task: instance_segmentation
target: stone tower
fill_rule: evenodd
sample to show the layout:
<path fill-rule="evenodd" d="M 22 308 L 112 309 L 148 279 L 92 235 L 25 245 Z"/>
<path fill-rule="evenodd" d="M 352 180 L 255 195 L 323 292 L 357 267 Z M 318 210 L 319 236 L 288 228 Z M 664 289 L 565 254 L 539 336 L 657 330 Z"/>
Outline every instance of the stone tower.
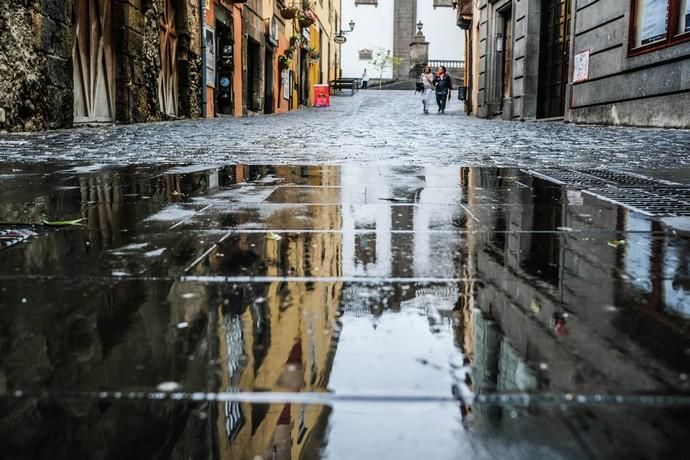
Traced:
<path fill-rule="evenodd" d="M 394 5 L 394 45 L 393 56 L 400 58 L 400 64 L 393 69 L 393 79 L 408 79 L 411 66 L 410 51 L 410 43 L 414 40 L 415 36 L 417 18 L 416 14 L 417 10 L 417 0 L 395 0 Z"/>

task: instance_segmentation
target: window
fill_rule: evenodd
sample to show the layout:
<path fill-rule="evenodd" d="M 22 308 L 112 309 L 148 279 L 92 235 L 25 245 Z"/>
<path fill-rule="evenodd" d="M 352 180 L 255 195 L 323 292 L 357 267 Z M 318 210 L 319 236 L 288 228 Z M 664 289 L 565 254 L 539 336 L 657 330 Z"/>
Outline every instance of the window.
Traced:
<path fill-rule="evenodd" d="M 690 39 L 690 0 L 633 0 L 632 5 L 630 46 L 632 54 L 649 51 Z"/>

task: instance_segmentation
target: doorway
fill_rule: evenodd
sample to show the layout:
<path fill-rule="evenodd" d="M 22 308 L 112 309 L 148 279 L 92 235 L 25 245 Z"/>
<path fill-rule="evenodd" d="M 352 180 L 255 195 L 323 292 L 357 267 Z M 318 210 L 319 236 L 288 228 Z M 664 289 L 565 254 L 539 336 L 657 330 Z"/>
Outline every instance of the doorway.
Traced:
<path fill-rule="evenodd" d="M 309 59 L 307 50 L 300 48 L 300 82 L 299 101 L 300 105 L 307 106 L 309 105 Z"/>
<path fill-rule="evenodd" d="M 274 113 L 275 109 L 274 84 L 275 80 L 274 71 L 274 52 L 266 46 L 265 61 L 265 76 L 264 80 L 265 84 L 264 95 L 264 113 L 269 114 Z"/>
<path fill-rule="evenodd" d="M 232 23 L 231 18 L 225 14 L 216 10 L 216 62 L 216 114 L 230 115 L 234 114 L 234 92 L 233 77 L 234 45 Z"/>
<path fill-rule="evenodd" d="M 165 0 L 163 9 L 160 16 L 159 30 L 160 42 L 160 47 L 159 51 L 160 55 L 161 67 L 158 80 L 158 97 L 160 109 L 163 114 L 174 117 L 178 116 L 178 92 L 177 53 L 177 44 L 176 9 L 174 4 L 174 0 Z"/>
<path fill-rule="evenodd" d="M 246 102 L 247 110 L 257 112 L 262 110 L 260 102 L 260 96 L 261 82 L 262 78 L 260 68 L 261 63 L 260 61 L 262 52 L 260 43 L 249 37 L 247 43 L 247 72 L 246 95 Z"/>
<path fill-rule="evenodd" d="M 74 123 L 103 122 L 112 122 L 115 117 L 115 55 L 112 44 L 112 25 L 111 4 L 110 0 L 76 0 L 74 4 L 73 33 L 73 47 L 72 51 L 74 94 Z"/>
<path fill-rule="evenodd" d="M 565 94 L 567 82 L 570 42 L 571 0 L 542 0 L 540 39 L 539 66 L 537 109 L 537 118 L 545 118 L 562 117 L 565 112 Z"/>

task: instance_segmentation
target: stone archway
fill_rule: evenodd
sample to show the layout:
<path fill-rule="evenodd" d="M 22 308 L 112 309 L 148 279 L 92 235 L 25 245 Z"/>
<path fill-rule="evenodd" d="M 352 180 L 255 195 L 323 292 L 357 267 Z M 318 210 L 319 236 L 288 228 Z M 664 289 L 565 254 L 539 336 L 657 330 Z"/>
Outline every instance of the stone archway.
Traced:
<path fill-rule="evenodd" d="M 73 36 L 73 47 L 72 51 L 74 92 L 74 123 L 97 122 L 109 122 L 114 120 L 115 112 L 115 55 L 112 45 L 111 0 L 75 0 L 74 7 Z"/>
<path fill-rule="evenodd" d="M 178 37 L 176 23 L 176 9 L 174 0 L 164 0 L 164 6 L 160 16 L 160 57 L 161 67 L 158 79 L 158 96 L 160 109 L 163 114 L 171 116 L 177 116 L 178 112 L 178 79 L 177 56 L 177 45 Z"/>

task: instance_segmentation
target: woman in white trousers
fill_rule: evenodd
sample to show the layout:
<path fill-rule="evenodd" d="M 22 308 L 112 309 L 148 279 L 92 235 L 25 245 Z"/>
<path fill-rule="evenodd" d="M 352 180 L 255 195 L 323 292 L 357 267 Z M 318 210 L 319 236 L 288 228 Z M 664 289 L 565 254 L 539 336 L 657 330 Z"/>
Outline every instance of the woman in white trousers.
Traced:
<path fill-rule="evenodd" d="M 425 66 L 421 78 L 421 82 L 423 86 L 423 89 L 421 93 L 422 96 L 423 108 L 425 114 L 429 114 L 429 108 L 432 103 L 434 99 L 435 90 L 434 83 L 434 75 L 431 70 L 430 66 Z"/>

